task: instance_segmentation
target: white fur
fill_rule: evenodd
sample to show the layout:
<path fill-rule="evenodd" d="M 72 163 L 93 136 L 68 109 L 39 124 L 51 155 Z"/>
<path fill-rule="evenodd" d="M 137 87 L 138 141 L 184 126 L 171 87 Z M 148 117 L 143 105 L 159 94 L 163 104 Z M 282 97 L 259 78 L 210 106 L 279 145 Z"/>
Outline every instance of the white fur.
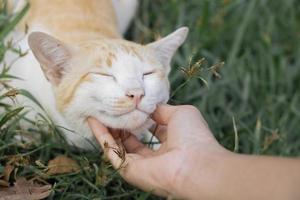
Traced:
<path fill-rule="evenodd" d="M 168 101 L 169 91 L 169 87 L 167 79 L 167 74 L 170 68 L 169 62 L 175 51 L 183 42 L 187 33 L 186 29 L 182 30 L 158 42 L 144 47 L 146 49 L 145 53 L 150 53 L 159 58 L 160 62 L 156 63 L 154 66 L 148 62 L 143 62 L 134 56 L 127 54 L 116 46 L 117 61 L 113 63 L 112 67 L 105 69 L 114 76 L 116 80 L 110 77 L 102 76 L 98 74 L 92 74 L 92 82 L 87 82 L 79 86 L 71 103 L 62 114 L 57 109 L 53 90 L 50 82 L 46 79 L 40 66 L 32 52 L 17 61 L 11 69 L 10 73 L 23 79 L 24 80 L 13 80 L 12 85 L 17 88 L 21 88 L 29 91 L 43 106 L 47 115 L 50 116 L 51 120 L 60 127 L 64 127 L 63 131 L 69 143 L 75 145 L 80 148 L 89 149 L 93 148 L 91 144 L 95 142 L 86 122 L 86 117 L 93 116 L 100 120 L 106 125 L 110 127 L 119 128 L 130 130 L 137 134 L 146 129 L 153 123 L 149 116 L 155 109 L 158 104 Z M 127 90 L 140 88 L 145 91 L 145 95 L 138 108 L 143 111 L 136 110 L 130 105 L 123 108 L 114 108 L 114 101 L 124 96 Z M 35 113 L 44 113 L 41 109 L 31 101 L 25 98 L 19 97 L 18 101 L 25 106 L 31 111 L 27 117 L 34 119 Z M 136 1 L 131 0 L 132 6 L 129 6 L 128 15 L 119 21 L 121 31 L 124 31 L 134 12 L 131 8 L 136 6 Z M 165 79 L 161 80 L 156 73 L 143 78 L 144 73 L 154 68 L 167 71 Z M 27 40 L 28 34 L 17 44 L 24 52 L 29 49 Z M 50 31 L 36 24 L 33 30 L 49 33 Z M 6 61 L 9 62 L 16 56 L 10 52 L 6 56 Z M 14 32 L 11 36 L 16 40 L 20 38 L 20 32 Z M 164 50 L 164 55 L 157 54 L 159 48 Z M 161 58 L 169 60 L 165 63 Z M 120 17 L 122 13 L 117 12 Z M 168 48 L 163 48 L 163 46 L 168 46 Z M 121 0 L 119 3 L 125 3 Z M 50 49 L 48 53 L 52 53 Z M 90 63 L 82 63 L 86 65 Z M 125 114 L 131 110 L 132 112 Z M 115 5 L 118 0 L 115 0 Z"/>
<path fill-rule="evenodd" d="M 146 62 L 142 62 L 134 57 L 120 51 L 117 55 L 117 60 L 112 67 L 105 69 L 106 73 L 112 74 L 115 78 L 100 75 L 96 74 L 92 75 L 92 81 L 82 84 L 78 89 L 71 105 L 65 110 L 65 115 L 71 125 L 81 132 L 86 132 L 86 136 L 93 137 L 87 132 L 88 128 L 86 125 L 85 120 L 87 116 L 94 116 L 107 126 L 116 128 L 129 130 L 137 135 L 146 129 L 148 129 L 153 123 L 149 116 L 156 108 L 157 104 L 166 103 L 169 97 L 169 85 L 166 77 L 162 81 L 156 73 L 143 78 L 143 73 L 152 69 L 163 68 L 159 63 L 155 66 L 155 68 Z M 121 107 L 117 107 L 114 105 L 116 101 L 125 96 L 126 91 L 133 89 L 140 89 L 145 91 L 145 96 L 138 106 L 138 111 L 133 104 Z"/>
<path fill-rule="evenodd" d="M 123 34 L 127 29 L 130 23 L 136 12 L 136 10 L 138 6 L 138 0 L 113 0 L 113 4 L 116 11 L 116 13 L 118 21 L 118 28 L 120 32 L 121 33 Z"/>
<path fill-rule="evenodd" d="M 155 49 L 157 55 L 160 60 L 163 64 L 167 66 L 170 65 L 171 60 L 175 52 L 182 44 L 185 40 L 187 36 L 189 29 L 186 27 L 182 27 L 169 35 L 166 37 L 162 39 L 157 41 L 150 44 L 148 45 Z"/>

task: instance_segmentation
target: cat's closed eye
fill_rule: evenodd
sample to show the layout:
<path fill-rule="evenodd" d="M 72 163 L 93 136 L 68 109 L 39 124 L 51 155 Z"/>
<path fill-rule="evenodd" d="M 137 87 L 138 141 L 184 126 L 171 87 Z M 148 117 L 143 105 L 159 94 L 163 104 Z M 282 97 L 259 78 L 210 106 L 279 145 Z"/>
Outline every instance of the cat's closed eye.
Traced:
<path fill-rule="evenodd" d="M 114 79 L 115 80 L 117 79 L 111 74 L 106 73 L 102 72 L 90 72 L 93 74 L 99 75 L 105 77 L 110 77 Z"/>
<path fill-rule="evenodd" d="M 143 73 L 143 77 L 147 76 L 152 75 L 156 72 L 154 71 L 151 71 Z"/>

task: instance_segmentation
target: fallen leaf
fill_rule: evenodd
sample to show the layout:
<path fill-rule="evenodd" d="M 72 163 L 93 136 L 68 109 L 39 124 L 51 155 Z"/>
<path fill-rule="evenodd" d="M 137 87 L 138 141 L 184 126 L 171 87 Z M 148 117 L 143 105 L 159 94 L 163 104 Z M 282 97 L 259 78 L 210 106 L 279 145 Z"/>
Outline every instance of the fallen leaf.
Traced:
<path fill-rule="evenodd" d="M 7 164 L 4 169 L 3 175 L 5 176 L 3 177 L 5 181 L 9 181 L 10 176 L 13 171 L 15 167 L 13 165 Z"/>
<path fill-rule="evenodd" d="M 13 171 L 16 168 L 13 165 L 9 164 L 7 164 L 4 169 L 1 175 L 0 176 L 0 186 L 9 187 L 10 183 L 9 182 L 10 176 Z"/>
<path fill-rule="evenodd" d="M 5 187 L 9 187 L 9 182 L 4 180 L 0 180 L 0 186 Z"/>
<path fill-rule="evenodd" d="M 29 158 L 25 156 L 21 155 L 12 155 L 14 156 L 9 156 L 8 159 L 9 159 L 7 163 L 8 164 L 15 166 L 25 166 L 29 165 Z"/>
<path fill-rule="evenodd" d="M 110 178 L 106 175 L 98 175 L 96 178 L 96 185 L 103 186 L 105 186 L 110 180 Z"/>
<path fill-rule="evenodd" d="M 47 172 L 45 172 L 49 175 L 65 174 L 67 173 L 78 172 L 80 171 L 80 167 L 78 165 L 74 160 L 63 155 L 60 155 L 58 156 L 52 160 L 51 159 L 48 163 Z"/>
<path fill-rule="evenodd" d="M 52 186 L 50 185 L 37 185 L 39 184 L 32 182 L 34 181 L 29 181 L 24 178 L 17 178 L 17 179 L 13 186 L 5 188 L 0 188 L 0 200 L 38 200 L 43 199 L 47 197 L 51 194 L 52 190 Z"/>
<path fill-rule="evenodd" d="M 272 134 L 266 137 L 263 144 L 263 151 L 267 150 L 272 143 L 280 139 L 280 135 L 276 132 L 278 131 L 274 131 L 273 133 L 272 131 Z"/>

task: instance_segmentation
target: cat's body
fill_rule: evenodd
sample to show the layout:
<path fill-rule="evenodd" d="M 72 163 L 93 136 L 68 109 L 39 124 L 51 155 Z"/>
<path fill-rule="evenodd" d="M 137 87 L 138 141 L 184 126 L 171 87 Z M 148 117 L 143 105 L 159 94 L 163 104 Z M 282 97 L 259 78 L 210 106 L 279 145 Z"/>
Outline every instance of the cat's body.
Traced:
<path fill-rule="evenodd" d="M 155 109 L 157 104 L 168 101 L 169 87 L 167 77 L 169 70 L 169 63 L 173 54 L 185 39 L 187 30 L 183 29 L 160 41 L 144 46 L 123 40 L 122 35 L 134 13 L 137 4 L 137 0 L 116 0 L 112 2 L 107 0 L 29 0 L 31 5 L 27 14 L 12 35 L 13 39 L 17 40 L 23 37 L 17 44 L 23 51 L 27 51 L 30 45 L 32 50 L 26 56 L 18 59 L 9 72 L 13 75 L 23 79 L 11 82 L 14 87 L 28 90 L 43 106 L 47 113 L 56 124 L 62 127 L 68 141 L 76 146 L 87 149 L 91 148 L 88 140 L 94 139 L 86 123 L 86 117 L 91 116 L 95 117 L 110 127 L 129 130 L 137 134 L 148 128 L 151 123 L 150 115 Z M 44 112 L 30 100 L 24 98 L 17 101 L 33 110 L 27 115 L 33 119 L 37 112 Z M 13 59 L 13 54 L 8 52 L 7 61 Z M 24 36 L 24 30 L 28 26 L 28 33 Z M 165 49 L 162 45 L 166 45 Z"/>

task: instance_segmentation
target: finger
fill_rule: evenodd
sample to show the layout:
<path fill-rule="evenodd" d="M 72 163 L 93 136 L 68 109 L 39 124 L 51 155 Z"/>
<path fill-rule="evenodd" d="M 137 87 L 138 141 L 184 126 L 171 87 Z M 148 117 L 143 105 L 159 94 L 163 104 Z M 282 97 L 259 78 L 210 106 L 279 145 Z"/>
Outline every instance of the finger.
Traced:
<path fill-rule="evenodd" d="M 149 173 L 149 169 L 153 170 L 152 165 L 155 163 L 145 161 L 140 155 L 136 154 L 125 154 L 125 162 L 123 162 L 109 147 L 107 155 L 115 169 L 119 169 L 122 177 L 130 183 L 139 187 L 140 188 L 150 192 L 154 191 L 157 195 L 166 196 L 168 195 L 165 191 L 156 188 L 157 182 L 153 180 L 152 173 Z M 93 118 L 88 118 L 88 123 L 97 140 L 98 140 L 102 147 L 105 148 L 104 142 L 107 142 L 109 146 L 115 147 L 117 146 L 113 138 L 108 131 L 108 129 L 100 123 L 100 122 Z M 137 144 L 138 142 L 137 138 L 131 137 L 133 138 L 127 141 L 128 144 Z M 124 167 L 119 168 L 123 163 Z M 143 174 L 143 176 L 140 175 Z"/>
<path fill-rule="evenodd" d="M 87 120 L 90 127 L 97 140 L 100 144 L 106 155 L 114 167 L 115 168 L 119 168 L 120 166 L 123 162 L 124 158 L 122 158 L 114 151 L 119 150 L 121 150 L 108 130 L 102 123 L 95 119 L 90 117 L 88 120 Z"/>
<path fill-rule="evenodd" d="M 163 163 L 165 158 L 163 156 L 161 157 L 154 157 L 141 159 L 138 154 L 127 154 L 127 158 L 128 162 L 126 166 L 120 171 L 121 175 L 125 180 L 131 184 L 136 186 L 145 191 L 153 193 L 157 195 L 167 197 L 168 193 L 166 191 L 162 190 L 161 184 L 162 180 L 164 180 L 168 178 L 166 177 L 162 177 L 165 175 L 159 172 L 161 172 L 161 168 L 162 166 L 158 163 Z"/>
<path fill-rule="evenodd" d="M 120 133 L 120 131 L 118 130 L 108 128 L 109 133 L 112 135 L 115 140 L 119 139 Z"/>
<path fill-rule="evenodd" d="M 129 153 L 133 153 L 138 154 L 145 157 L 148 157 L 153 155 L 153 151 L 150 149 L 145 145 L 138 140 L 135 135 L 131 135 L 125 140 L 123 140 L 123 143 L 127 152 Z"/>
<path fill-rule="evenodd" d="M 120 139 L 122 141 L 129 137 L 129 136 L 132 134 L 124 130 L 114 129 L 108 129 L 111 134 L 116 141 L 118 141 Z"/>
<path fill-rule="evenodd" d="M 162 143 L 166 141 L 167 137 L 167 128 L 168 127 L 164 126 L 157 125 L 155 129 L 153 131 L 153 135 L 158 138 L 158 140 Z"/>
<path fill-rule="evenodd" d="M 167 104 L 161 104 L 163 105 L 159 105 L 155 111 L 152 116 L 152 119 L 158 123 L 159 124 L 163 125 L 167 125 L 172 115 L 177 111 L 177 107 L 176 106 L 172 106 Z"/>

